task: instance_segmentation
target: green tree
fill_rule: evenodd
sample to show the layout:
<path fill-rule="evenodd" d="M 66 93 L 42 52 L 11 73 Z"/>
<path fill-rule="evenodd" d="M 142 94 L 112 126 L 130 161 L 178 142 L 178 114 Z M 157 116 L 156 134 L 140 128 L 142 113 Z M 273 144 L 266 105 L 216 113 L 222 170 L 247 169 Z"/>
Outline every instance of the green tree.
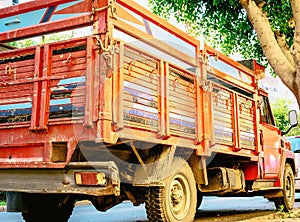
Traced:
<path fill-rule="evenodd" d="M 62 32 L 64 33 L 59 33 L 51 34 L 35 38 L 31 39 L 26 39 L 12 42 L 8 43 L 9 45 L 14 47 L 17 48 L 23 48 L 31 46 L 45 44 L 47 43 L 61 41 L 73 38 L 74 36 L 74 32 Z"/>
<path fill-rule="evenodd" d="M 7 44 L 16 48 L 23 48 L 35 45 L 37 45 L 37 44 L 34 40 L 30 39 L 25 39 L 27 40 L 21 40 L 9 43 Z"/>
<path fill-rule="evenodd" d="M 167 18 L 172 14 L 179 21 L 188 25 L 190 31 L 196 35 L 203 34 L 214 45 L 219 46 L 224 53 L 228 54 L 238 52 L 246 58 L 255 58 L 262 62 L 266 62 L 270 64 L 274 71 L 281 79 L 284 83 L 293 93 L 300 105 L 300 19 L 300 1 L 296 0 L 198 0 L 149 0 L 154 12 Z"/>
<path fill-rule="evenodd" d="M 271 104 L 273 112 L 274 118 L 275 118 L 276 126 L 283 132 L 284 132 L 288 129 L 290 125 L 289 122 L 288 113 L 290 109 L 289 107 L 292 102 L 292 101 L 284 99 L 278 99 L 273 103 Z M 287 136 L 291 136 L 300 135 L 300 127 L 298 126 L 290 131 L 287 135 Z M 300 119 L 298 114 L 299 121 L 300 123 Z"/>

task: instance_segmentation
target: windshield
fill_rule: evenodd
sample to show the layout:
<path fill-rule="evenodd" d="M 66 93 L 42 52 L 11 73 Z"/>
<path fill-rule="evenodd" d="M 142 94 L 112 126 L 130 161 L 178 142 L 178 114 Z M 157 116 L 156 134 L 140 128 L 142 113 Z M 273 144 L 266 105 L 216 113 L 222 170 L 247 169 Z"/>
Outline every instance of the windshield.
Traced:
<path fill-rule="evenodd" d="M 296 138 L 288 138 L 289 142 L 290 141 L 293 153 L 294 152 L 300 152 L 300 136 L 298 139 L 298 137 Z"/>

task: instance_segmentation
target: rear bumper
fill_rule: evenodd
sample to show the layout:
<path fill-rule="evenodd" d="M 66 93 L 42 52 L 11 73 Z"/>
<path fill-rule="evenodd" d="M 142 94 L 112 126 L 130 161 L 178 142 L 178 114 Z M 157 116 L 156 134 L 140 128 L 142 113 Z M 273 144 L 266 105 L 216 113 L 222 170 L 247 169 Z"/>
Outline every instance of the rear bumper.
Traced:
<path fill-rule="evenodd" d="M 113 195 L 120 196 L 120 184 L 119 171 L 115 163 L 111 161 L 107 162 L 75 162 L 68 164 L 66 168 L 62 169 L 0 169 L 0 190 L 4 191 L 32 193 L 75 194 L 81 194 L 97 196 Z M 106 185 L 79 185 L 76 183 L 75 174 L 82 173 L 86 173 L 88 172 L 97 172 L 104 173 L 107 181 Z"/>

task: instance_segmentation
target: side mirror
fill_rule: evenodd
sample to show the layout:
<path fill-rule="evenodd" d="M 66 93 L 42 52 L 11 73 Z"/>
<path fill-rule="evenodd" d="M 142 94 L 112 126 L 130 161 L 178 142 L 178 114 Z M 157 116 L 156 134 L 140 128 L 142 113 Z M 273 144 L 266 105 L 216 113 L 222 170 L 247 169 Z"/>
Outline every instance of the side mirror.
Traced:
<path fill-rule="evenodd" d="M 298 126 L 298 119 L 297 112 L 294 110 L 293 110 L 289 112 L 289 117 L 290 127 L 286 132 L 282 132 L 283 135 L 287 134 L 287 132 L 288 134 L 290 130 L 295 127 Z"/>
<path fill-rule="evenodd" d="M 298 119 L 297 112 L 294 110 L 293 110 L 289 112 L 289 119 L 291 127 L 296 127 L 298 124 Z"/>

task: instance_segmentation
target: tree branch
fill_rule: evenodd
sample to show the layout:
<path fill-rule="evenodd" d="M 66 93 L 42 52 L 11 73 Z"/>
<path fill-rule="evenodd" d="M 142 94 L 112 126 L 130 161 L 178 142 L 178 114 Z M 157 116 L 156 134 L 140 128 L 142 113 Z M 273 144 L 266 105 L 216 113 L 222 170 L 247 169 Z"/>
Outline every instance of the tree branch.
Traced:
<path fill-rule="evenodd" d="M 294 59 L 287 44 L 286 40 L 286 36 L 282 33 L 278 32 L 280 31 L 275 31 L 275 35 L 279 46 L 281 49 L 281 50 L 285 56 L 291 64 L 292 65 L 294 66 Z"/>
<path fill-rule="evenodd" d="M 290 62 L 281 49 L 278 43 L 272 30 L 269 22 L 267 17 L 262 9 L 257 6 L 253 0 L 240 0 L 242 7 L 246 10 L 249 20 L 252 24 L 256 32 L 260 42 L 263 51 L 269 63 L 276 73 L 281 79 L 289 89 L 293 90 L 293 82 L 294 76 L 296 71 L 294 66 Z M 299 1 L 295 0 L 293 1 Z"/>

